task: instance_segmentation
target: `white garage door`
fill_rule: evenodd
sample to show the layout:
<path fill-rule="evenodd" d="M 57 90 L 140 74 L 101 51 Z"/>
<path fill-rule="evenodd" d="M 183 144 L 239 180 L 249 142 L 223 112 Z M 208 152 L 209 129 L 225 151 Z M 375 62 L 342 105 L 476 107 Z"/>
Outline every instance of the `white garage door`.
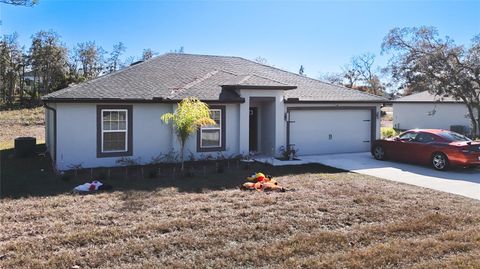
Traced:
<path fill-rule="evenodd" d="M 336 153 L 364 152 L 370 150 L 371 130 L 371 110 L 359 109 L 347 109 L 343 110 L 294 110 L 290 111 L 290 144 L 294 144 L 299 150 L 299 155 L 306 155 Z"/>

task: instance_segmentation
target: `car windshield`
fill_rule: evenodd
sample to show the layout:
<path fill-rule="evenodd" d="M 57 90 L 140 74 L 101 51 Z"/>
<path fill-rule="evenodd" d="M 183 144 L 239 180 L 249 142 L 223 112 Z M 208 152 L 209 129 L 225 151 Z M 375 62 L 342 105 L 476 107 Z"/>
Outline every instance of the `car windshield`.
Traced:
<path fill-rule="evenodd" d="M 464 136 L 460 134 L 454 132 L 450 132 L 447 131 L 439 133 L 440 136 L 445 139 L 451 142 L 458 141 L 473 141 L 467 137 Z"/>

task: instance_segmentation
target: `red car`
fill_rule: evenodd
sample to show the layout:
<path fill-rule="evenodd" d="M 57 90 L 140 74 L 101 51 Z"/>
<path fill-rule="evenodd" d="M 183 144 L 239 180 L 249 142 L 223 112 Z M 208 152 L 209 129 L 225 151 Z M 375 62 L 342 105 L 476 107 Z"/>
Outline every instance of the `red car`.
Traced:
<path fill-rule="evenodd" d="M 380 160 L 388 159 L 427 165 L 432 165 L 435 170 L 445 170 L 450 166 L 472 167 L 480 166 L 480 142 L 475 142 L 460 134 L 448 130 L 430 129 L 414 129 L 402 133 L 394 138 L 375 141 L 372 146 L 371 152 L 375 159 Z"/>

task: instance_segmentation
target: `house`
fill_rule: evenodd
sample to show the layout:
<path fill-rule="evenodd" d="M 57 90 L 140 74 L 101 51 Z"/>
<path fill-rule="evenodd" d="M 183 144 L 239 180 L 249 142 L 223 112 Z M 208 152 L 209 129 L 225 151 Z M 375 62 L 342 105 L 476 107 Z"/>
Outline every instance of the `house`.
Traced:
<path fill-rule="evenodd" d="M 443 129 L 450 130 L 451 125 L 461 125 L 469 128 L 471 124 L 470 118 L 468 114 L 468 110 L 465 104 L 449 96 L 437 96 L 426 91 L 417 93 L 396 99 L 393 103 L 393 124 L 394 128 L 405 130 L 417 128 L 424 128 Z"/>
<path fill-rule="evenodd" d="M 186 142 L 185 155 L 195 157 L 246 155 L 253 151 L 265 155 L 278 156 L 280 147 L 290 145 L 298 148 L 300 155 L 357 152 L 369 151 L 371 142 L 380 136 L 380 108 L 385 98 L 330 84 L 237 57 L 179 54 L 166 54 L 107 75 L 46 95 L 43 99 L 46 109 L 46 144 L 57 168 L 61 171 L 80 164 L 84 167 L 102 167 L 115 166 L 120 158 L 133 158 L 143 163 L 147 163 L 160 154 L 178 152 L 179 146 L 171 126 L 162 123 L 160 117 L 165 113 L 174 111 L 178 102 L 187 97 L 196 97 L 209 104 L 217 124 L 203 128 Z"/>

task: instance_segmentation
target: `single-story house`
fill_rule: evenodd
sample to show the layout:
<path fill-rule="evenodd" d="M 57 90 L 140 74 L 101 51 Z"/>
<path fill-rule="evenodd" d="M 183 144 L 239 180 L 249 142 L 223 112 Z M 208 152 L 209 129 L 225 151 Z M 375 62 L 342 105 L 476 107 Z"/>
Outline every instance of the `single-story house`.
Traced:
<path fill-rule="evenodd" d="M 466 105 L 461 101 L 455 99 L 450 96 L 440 96 L 432 94 L 427 91 L 417 93 L 396 99 L 393 103 L 393 124 L 394 128 L 405 130 L 407 129 L 422 128 L 442 129 L 449 130 L 452 125 L 458 125 L 470 127 L 471 123 Z"/>
<path fill-rule="evenodd" d="M 164 113 L 175 111 L 179 101 L 187 97 L 195 97 L 209 104 L 216 125 L 202 128 L 188 140 L 185 149 L 186 158 L 193 155 L 197 158 L 222 156 L 247 155 L 251 152 L 272 156 L 280 155 L 279 148 L 292 145 L 299 150 L 299 155 L 357 152 L 369 151 L 372 141 L 380 136 L 380 108 L 385 98 L 334 85 L 238 57 L 215 56 L 171 53 L 163 55 L 98 78 L 51 93 L 43 98 L 46 110 L 46 144 L 57 169 L 66 170 L 77 165 L 84 167 L 105 167 L 118 165 L 119 158 L 132 158 L 141 163 L 147 163 L 160 154 L 178 153 L 179 145 L 171 125 L 163 124 L 160 118 Z"/>

